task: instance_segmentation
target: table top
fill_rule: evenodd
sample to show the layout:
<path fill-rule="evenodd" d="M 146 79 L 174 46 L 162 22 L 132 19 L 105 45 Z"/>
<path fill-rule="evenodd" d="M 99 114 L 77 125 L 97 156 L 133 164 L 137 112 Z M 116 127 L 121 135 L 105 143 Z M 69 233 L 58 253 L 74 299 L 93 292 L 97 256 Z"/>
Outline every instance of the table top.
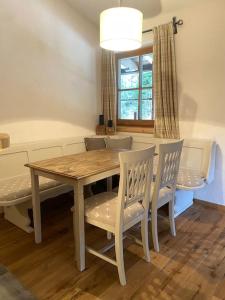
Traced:
<path fill-rule="evenodd" d="M 24 165 L 27 167 L 47 173 L 51 174 L 55 174 L 76 179 L 80 179 L 88 177 L 92 175 L 96 175 L 103 172 L 119 168 L 119 152 L 123 151 L 125 150 L 117 150 L 103 149 L 101 150 L 97 150 L 79 153 L 77 154 L 62 156 L 50 159 L 34 162 Z"/>

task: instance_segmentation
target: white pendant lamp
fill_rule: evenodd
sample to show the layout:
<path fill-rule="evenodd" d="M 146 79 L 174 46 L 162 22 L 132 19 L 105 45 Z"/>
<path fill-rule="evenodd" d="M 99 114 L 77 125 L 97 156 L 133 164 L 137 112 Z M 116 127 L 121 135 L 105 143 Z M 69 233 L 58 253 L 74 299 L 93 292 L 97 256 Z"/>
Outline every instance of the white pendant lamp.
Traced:
<path fill-rule="evenodd" d="M 115 51 L 128 51 L 137 49 L 141 47 L 142 43 L 142 28 L 143 16 L 142 12 L 136 9 L 127 7 L 122 7 L 120 6 L 115 8 L 111 8 L 103 11 L 100 15 L 100 46 L 105 49 Z"/>

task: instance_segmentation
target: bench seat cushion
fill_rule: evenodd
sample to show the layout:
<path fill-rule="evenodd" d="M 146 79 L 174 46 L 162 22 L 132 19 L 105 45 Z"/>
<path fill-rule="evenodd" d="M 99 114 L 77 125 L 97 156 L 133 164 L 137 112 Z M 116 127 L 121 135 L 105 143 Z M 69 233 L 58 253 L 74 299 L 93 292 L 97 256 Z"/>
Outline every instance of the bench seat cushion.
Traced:
<path fill-rule="evenodd" d="M 183 189 L 192 190 L 202 188 L 205 184 L 205 179 L 203 175 L 200 171 L 196 170 L 195 170 L 180 168 L 179 171 L 177 181 L 177 188 L 179 189 Z"/>
<path fill-rule="evenodd" d="M 29 174 L 28 175 L 24 175 L 13 177 L 8 179 L 0 180 L 0 204 L 1 206 L 1 202 L 5 202 L 8 201 L 8 202 L 31 195 L 31 178 Z M 43 177 L 39 177 L 39 181 L 40 191 L 43 191 L 47 189 L 55 187 L 60 185 L 61 183 L 58 182 L 54 180 Z"/>

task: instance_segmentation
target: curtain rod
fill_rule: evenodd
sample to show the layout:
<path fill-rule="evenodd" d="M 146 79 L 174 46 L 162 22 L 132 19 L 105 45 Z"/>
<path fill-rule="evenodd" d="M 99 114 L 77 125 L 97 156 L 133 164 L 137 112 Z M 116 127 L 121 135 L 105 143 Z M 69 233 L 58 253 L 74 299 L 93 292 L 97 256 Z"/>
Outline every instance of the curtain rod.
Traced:
<path fill-rule="evenodd" d="M 173 17 L 172 21 L 173 23 L 173 30 L 174 34 L 177 34 L 178 33 L 177 26 L 179 26 L 183 25 L 183 20 L 181 19 L 177 20 L 176 17 Z M 141 32 L 144 34 L 150 32 L 154 31 L 152 30 L 154 29 L 148 29 Z"/>

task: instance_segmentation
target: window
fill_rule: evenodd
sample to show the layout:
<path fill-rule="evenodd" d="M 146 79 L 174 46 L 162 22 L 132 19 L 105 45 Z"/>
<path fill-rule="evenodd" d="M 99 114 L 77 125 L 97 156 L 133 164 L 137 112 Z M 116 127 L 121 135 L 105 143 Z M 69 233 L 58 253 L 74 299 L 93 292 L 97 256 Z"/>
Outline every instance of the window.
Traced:
<path fill-rule="evenodd" d="M 146 48 L 125 53 L 117 54 L 117 66 L 118 70 L 117 74 L 118 82 L 117 97 L 118 101 L 117 110 L 117 125 L 136 126 L 154 126 L 154 109 L 153 100 L 152 67 L 153 57 L 152 48 Z"/>

